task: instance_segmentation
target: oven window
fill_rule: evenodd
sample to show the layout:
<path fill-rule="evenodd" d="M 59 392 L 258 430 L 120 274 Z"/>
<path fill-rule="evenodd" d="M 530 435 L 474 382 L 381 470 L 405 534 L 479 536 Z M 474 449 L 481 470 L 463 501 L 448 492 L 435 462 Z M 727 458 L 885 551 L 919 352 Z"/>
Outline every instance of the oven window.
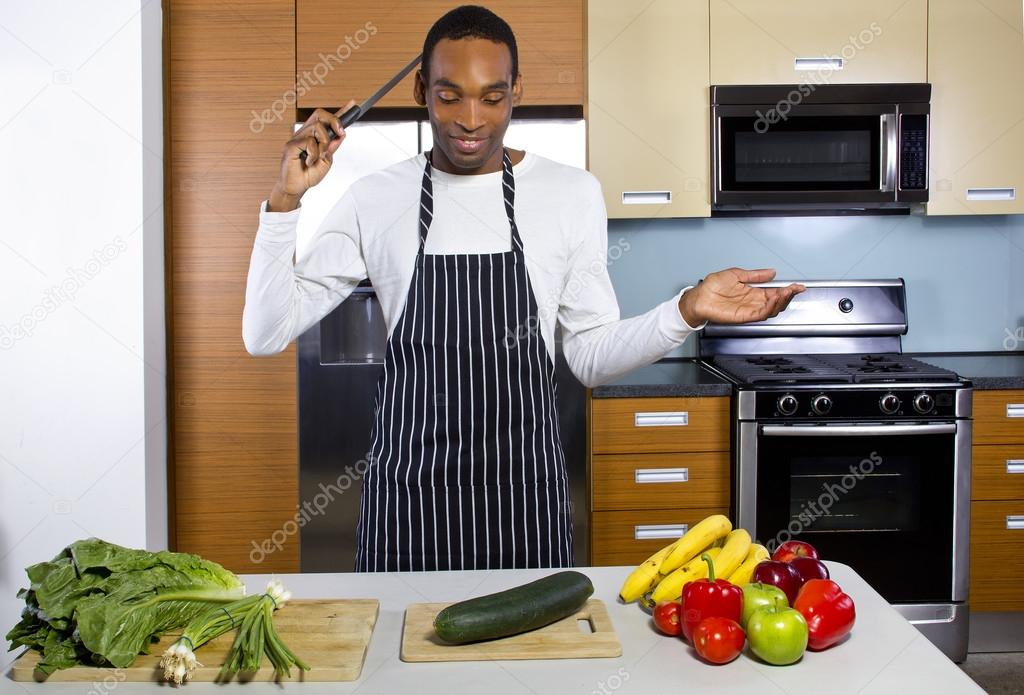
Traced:
<path fill-rule="evenodd" d="M 954 470 L 954 435 L 891 436 L 816 438 L 762 436 L 758 437 L 757 536 L 763 542 L 802 539 L 814 545 L 825 559 L 850 565 L 890 602 L 921 602 L 950 600 L 952 593 L 952 549 Z M 908 580 L 901 568 L 915 567 L 913 581 Z"/>
<path fill-rule="evenodd" d="M 837 116 L 793 117 L 769 125 L 763 118 L 747 117 L 724 117 L 720 120 L 721 134 L 722 191 L 810 191 L 833 190 L 878 190 L 880 186 L 880 118 L 873 116 Z"/>

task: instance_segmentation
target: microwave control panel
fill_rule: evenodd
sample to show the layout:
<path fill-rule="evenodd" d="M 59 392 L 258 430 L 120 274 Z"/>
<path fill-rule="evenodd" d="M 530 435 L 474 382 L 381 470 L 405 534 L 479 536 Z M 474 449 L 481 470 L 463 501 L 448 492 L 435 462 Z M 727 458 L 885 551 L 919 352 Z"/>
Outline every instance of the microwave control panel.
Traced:
<path fill-rule="evenodd" d="M 901 114 L 900 143 L 900 188 L 904 190 L 926 190 L 927 174 L 927 122 L 928 116 L 923 114 Z"/>

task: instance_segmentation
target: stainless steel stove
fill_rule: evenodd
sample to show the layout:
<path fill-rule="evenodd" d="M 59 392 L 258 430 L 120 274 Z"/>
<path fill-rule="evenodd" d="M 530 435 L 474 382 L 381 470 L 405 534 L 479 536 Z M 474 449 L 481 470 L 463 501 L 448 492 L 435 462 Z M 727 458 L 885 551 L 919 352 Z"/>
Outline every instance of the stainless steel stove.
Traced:
<path fill-rule="evenodd" d="M 899 280 L 804 281 L 807 288 L 776 319 L 738 326 L 708 325 L 700 339 L 700 353 L 707 367 L 734 383 L 732 439 L 734 464 L 732 510 L 736 523 L 771 548 L 791 538 L 808 541 L 827 559 L 849 564 L 955 662 L 966 658 L 971 430 L 971 384 L 954 373 L 901 354 L 901 336 L 907 332 L 905 284 Z"/>

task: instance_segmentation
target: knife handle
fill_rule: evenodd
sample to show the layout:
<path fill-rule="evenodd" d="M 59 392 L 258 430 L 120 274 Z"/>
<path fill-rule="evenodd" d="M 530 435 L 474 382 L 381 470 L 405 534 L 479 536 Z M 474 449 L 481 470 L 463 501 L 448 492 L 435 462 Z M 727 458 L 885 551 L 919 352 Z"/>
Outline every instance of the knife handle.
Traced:
<path fill-rule="evenodd" d="M 341 125 L 343 129 L 347 127 L 352 123 L 362 116 L 362 110 L 359 105 L 355 105 L 342 114 L 340 118 Z M 330 128 L 327 128 L 328 144 L 332 141 L 337 138 L 337 133 Z M 299 156 L 300 160 L 305 164 L 307 157 L 307 152 L 303 149 Z"/>

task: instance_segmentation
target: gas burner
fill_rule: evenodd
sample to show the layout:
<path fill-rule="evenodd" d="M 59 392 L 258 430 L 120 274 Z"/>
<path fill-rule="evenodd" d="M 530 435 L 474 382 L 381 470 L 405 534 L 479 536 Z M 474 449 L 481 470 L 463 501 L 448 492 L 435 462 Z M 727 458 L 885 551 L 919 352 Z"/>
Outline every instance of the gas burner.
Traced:
<path fill-rule="evenodd" d="M 759 356 L 746 358 L 748 364 L 759 366 L 780 366 L 793 364 L 793 362 L 790 358 L 775 356 Z"/>

